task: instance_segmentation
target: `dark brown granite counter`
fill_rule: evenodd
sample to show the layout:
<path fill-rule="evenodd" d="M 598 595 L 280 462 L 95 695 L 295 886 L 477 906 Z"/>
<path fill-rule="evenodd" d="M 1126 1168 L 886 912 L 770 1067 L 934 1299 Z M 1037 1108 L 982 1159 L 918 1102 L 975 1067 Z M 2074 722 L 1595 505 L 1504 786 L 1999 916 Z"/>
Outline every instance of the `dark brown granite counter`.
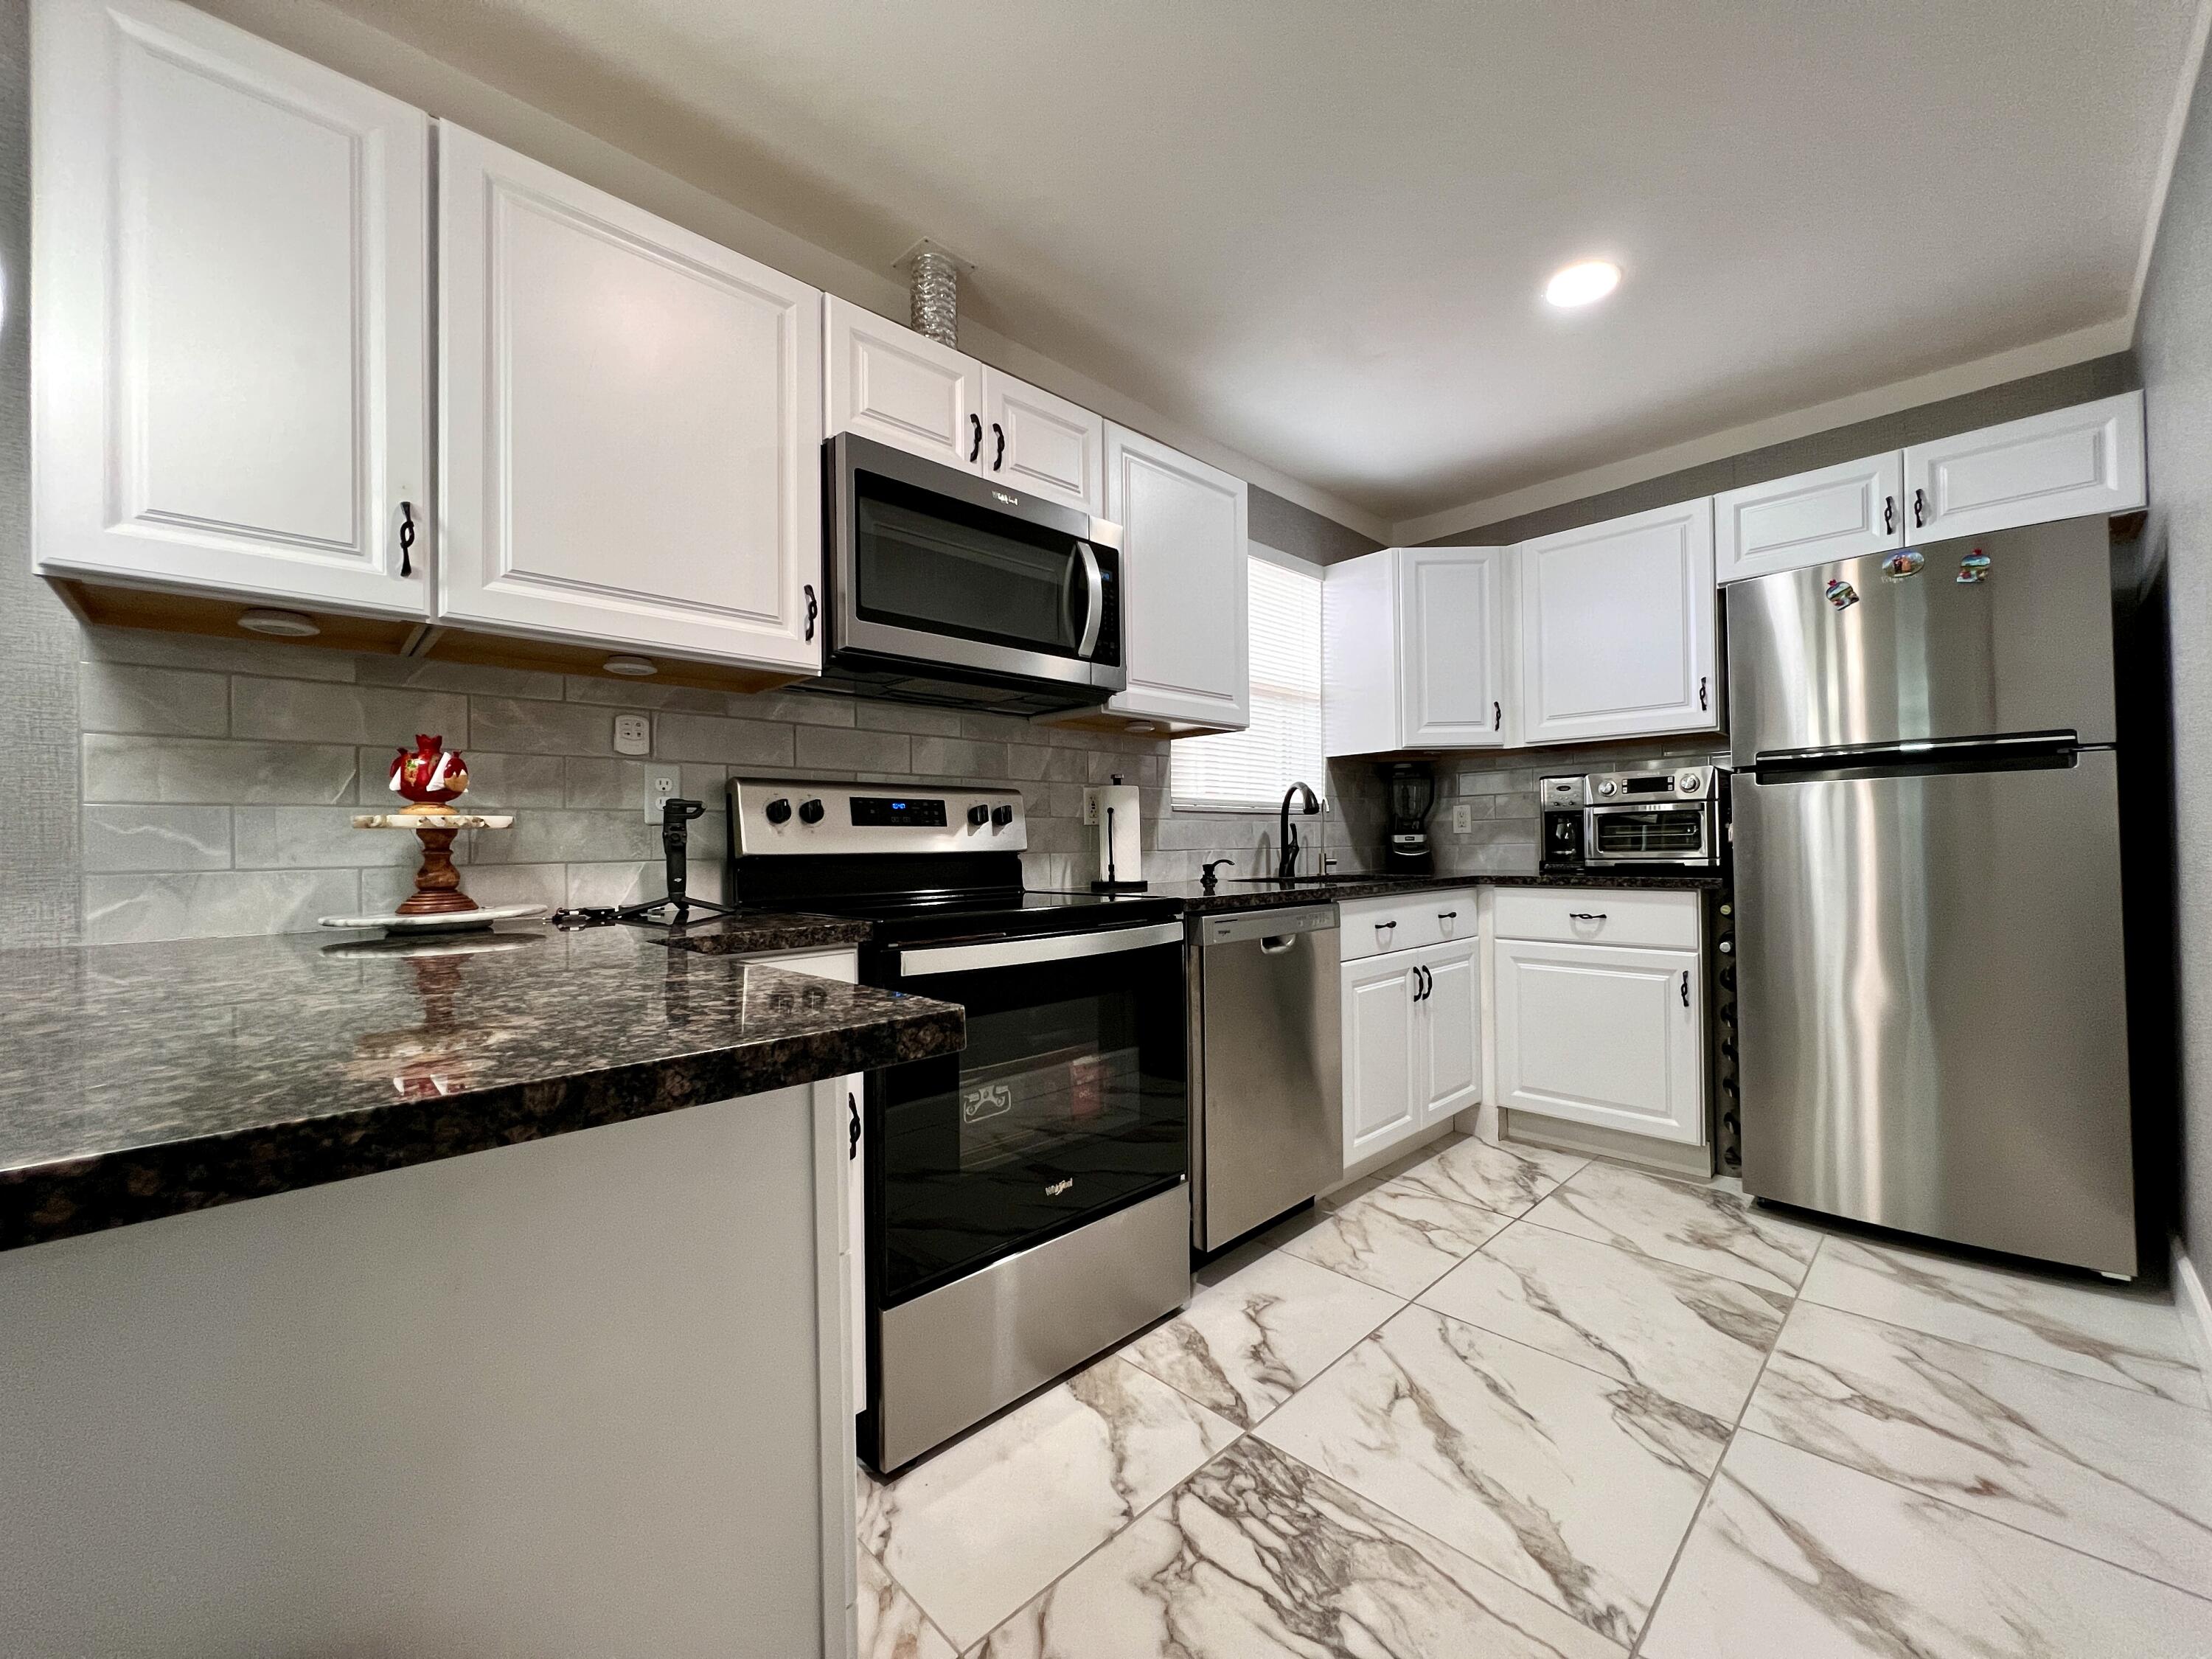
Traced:
<path fill-rule="evenodd" d="M 0 1249 L 21 1246 L 957 1050 L 965 1042 L 964 1013 L 954 1006 L 662 946 L 657 932 L 619 927 L 564 934 L 531 926 L 400 948 L 374 936 L 331 934 L 0 952 Z"/>
<path fill-rule="evenodd" d="M 1187 914 L 1205 915 L 1382 896 L 1402 892 L 1468 888 L 1486 885 L 1540 885 L 1618 889 L 1719 890 L 1726 884 L 1720 875 L 1709 872 L 1686 872 L 1680 874 L 1636 875 L 1590 873 L 1586 875 L 1510 874 L 1467 874 L 1425 877 L 1352 877 L 1328 881 L 1231 883 L 1225 880 L 1210 894 L 1197 882 L 1156 884 L 1150 891 L 1182 900 Z"/>
<path fill-rule="evenodd" d="M 742 912 L 735 915 L 708 918 L 679 928 L 669 927 L 657 934 L 665 943 L 708 955 L 741 955 L 811 949 L 823 950 L 854 948 L 867 941 L 874 924 L 865 919 L 790 913 Z"/>

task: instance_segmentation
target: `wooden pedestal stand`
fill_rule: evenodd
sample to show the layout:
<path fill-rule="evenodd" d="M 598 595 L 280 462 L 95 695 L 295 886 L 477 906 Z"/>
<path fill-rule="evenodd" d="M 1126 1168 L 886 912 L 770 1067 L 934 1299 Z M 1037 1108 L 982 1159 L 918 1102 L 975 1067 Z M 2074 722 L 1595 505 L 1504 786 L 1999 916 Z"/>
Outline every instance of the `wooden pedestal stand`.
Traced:
<path fill-rule="evenodd" d="M 415 831 L 422 847 L 423 857 L 416 876 L 414 892 L 398 905 L 396 914 L 404 916 L 450 915 L 477 910 L 477 903 L 461 891 L 460 875 L 451 861 L 451 845 L 457 832 L 464 829 L 497 830 L 510 826 L 513 815 L 488 815 L 411 807 L 397 813 L 358 815 L 352 819 L 355 829 L 403 829 Z"/>

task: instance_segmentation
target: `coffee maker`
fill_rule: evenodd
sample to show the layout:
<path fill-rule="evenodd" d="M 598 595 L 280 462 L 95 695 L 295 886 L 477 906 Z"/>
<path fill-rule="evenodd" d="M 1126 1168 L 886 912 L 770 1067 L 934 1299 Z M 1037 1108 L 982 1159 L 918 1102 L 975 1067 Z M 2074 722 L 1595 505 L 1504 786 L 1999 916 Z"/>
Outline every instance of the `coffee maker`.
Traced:
<path fill-rule="evenodd" d="M 1426 824 L 1435 800 L 1436 783 L 1431 764 L 1425 762 L 1393 762 L 1383 769 L 1389 796 L 1390 813 L 1382 866 L 1383 873 L 1396 875 L 1425 875 L 1433 873 L 1435 868 Z"/>

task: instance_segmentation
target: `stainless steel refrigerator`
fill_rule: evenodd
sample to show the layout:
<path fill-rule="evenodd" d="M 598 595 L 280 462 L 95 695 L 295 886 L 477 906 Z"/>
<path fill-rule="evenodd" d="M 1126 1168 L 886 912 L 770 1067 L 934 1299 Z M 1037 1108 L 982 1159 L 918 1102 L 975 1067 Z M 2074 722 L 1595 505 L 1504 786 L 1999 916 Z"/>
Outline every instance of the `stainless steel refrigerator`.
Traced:
<path fill-rule="evenodd" d="M 2027 528 L 1756 578 L 1728 588 L 1743 1184 L 1751 1194 L 1935 1237 L 2132 1277 L 2137 1269 L 2123 943 L 2110 532 L 2101 516 Z"/>

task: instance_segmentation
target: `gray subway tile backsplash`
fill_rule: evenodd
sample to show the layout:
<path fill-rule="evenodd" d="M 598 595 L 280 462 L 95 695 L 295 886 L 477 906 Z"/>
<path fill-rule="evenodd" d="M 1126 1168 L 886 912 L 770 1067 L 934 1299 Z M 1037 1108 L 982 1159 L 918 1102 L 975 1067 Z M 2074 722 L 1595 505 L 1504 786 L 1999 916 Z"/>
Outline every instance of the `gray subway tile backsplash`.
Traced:
<path fill-rule="evenodd" d="M 83 807 L 82 853 L 85 871 L 94 873 L 206 871 L 228 868 L 232 863 L 231 809 L 221 805 L 92 805 Z"/>
<path fill-rule="evenodd" d="M 83 799 L 95 803 L 337 803 L 352 799 L 356 773 L 356 749 L 351 745 L 182 738 L 87 733 L 82 738 Z"/>
<path fill-rule="evenodd" d="M 101 661 L 87 661 L 79 665 L 78 701 L 80 729 L 88 732 L 207 737 L 224 737 L 229 731 L 228 682 L 222 674 Z"/>

